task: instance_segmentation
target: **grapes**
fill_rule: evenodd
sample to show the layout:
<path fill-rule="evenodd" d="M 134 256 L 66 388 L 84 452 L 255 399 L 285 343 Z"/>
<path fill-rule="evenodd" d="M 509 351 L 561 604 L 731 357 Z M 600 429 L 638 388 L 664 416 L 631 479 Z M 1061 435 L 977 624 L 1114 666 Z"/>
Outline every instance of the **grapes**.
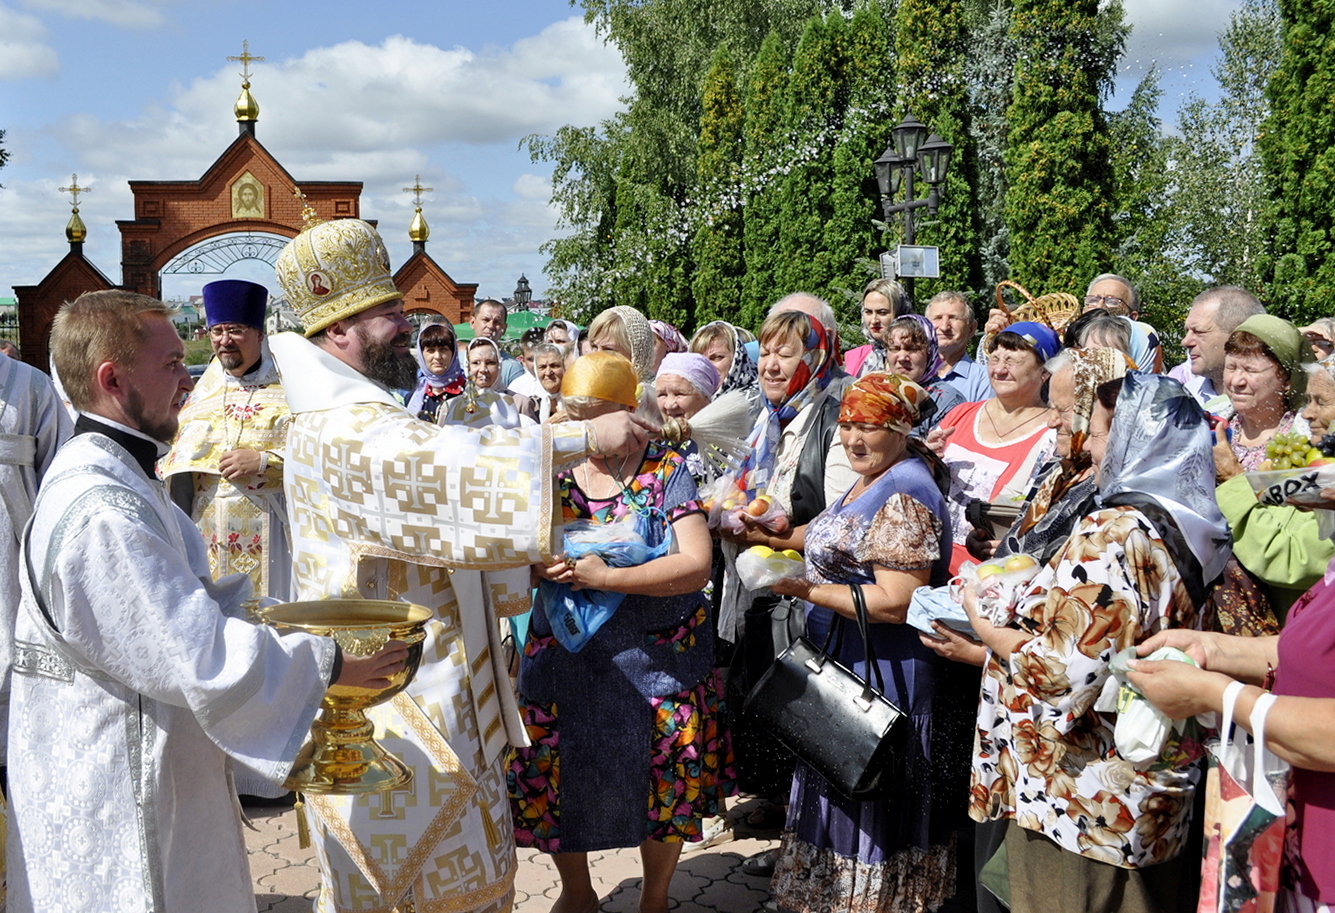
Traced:
<path fill-rule="evenodd" d="M 1313 446 L 1306 436 L 1293 432 L 1283 432 L 1275 435 L 1266 445 L 1266 453 L 1268 465 L 1263 469 L 1270 471 L 1300 468 L 1323 456 L 1322 452 Z"/>

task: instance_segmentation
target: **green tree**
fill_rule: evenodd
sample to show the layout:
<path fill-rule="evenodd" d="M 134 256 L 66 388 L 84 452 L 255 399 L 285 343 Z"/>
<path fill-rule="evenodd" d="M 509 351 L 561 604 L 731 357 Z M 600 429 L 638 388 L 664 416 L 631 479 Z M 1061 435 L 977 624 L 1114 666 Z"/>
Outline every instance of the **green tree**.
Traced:
<path fill-rule="evenodd" d="M 946 182 L 940 189 L 941 203 L 937 216 L 931 219 L 924 208 L 915 213 L 915 243 L 939 246 L 941 279 L 920 281 L 915 289 L 920 304 L 942 289 L 970 289 L 976 287 L 982 275 L 978 244 L 976 192 L 977 166 L 972 132 L 967 64 L 970 49 L 962 0 L 900 0 L 895 15 L 895 63 L 899 111 L 912 114 L 954 147 Z M 919 183 L 915 187 L 926 190 L 925 184 Z"/>
<path fill-rule="evenodd" d="M 824 232 L 833 214 L 833 157 L 842 127 L 844 104 L 844 79 L 846 23 L 840 12 L 810 19 L 794 54 L 788 90 L 786 132 L 793 146 L 793 160 L 781 184 L 779 243 L 780 265 L 777 279 L 784 292 L 807 290 L 828 298 L 835 279 L 834 253 L 829 249 Z"/>
<path fill-rule="evenodd" d="M 1263 267 L 1270 275 L 1269 299 L 1276 312 L 1300 323 L 1329 313 L 1331 296 L 1335 293 L 1335 161 L 1335 114 L 1329 102 L 1335 95 L 1335 32 L 1335 9 L 1328 3 L 1305 0 L 1281 0 L 1282 56 L 1266 90 L 1272 108 L 1262 127 L 1259 145 L 1271 192 L 1267 221 L 1274 249 Z"/>
<path fill-rule="evenodd" d="M 878 0 L 859 5 L 850 20 L 847 35 L 846 105 L 841 133 L 833 155 L 832 212 L 825 234 L 830 249 L 838 253 L 832 264 L 831 301 L 842 324 L 852 328 L 860 326 L 861 288 L 873 274 L 869 266 L 886 244 L 875 220 L 879 219 L 878 190 L 872 164 L 884 149 L 894 108 L 893 53 L 887 8 Z M 856 338 L 846 334 L 846 342 Z"/>
<path fill-rule="evenodd" d="M 1256 141 L 1259 124 L 1268 117 L 1270 108 L 1265 89 L 1279 62 L 1281 50 L 1280 18 L 1275 0 L 1248 0 L 1232 14 L 1229 27 L 1219 33 L 1221 58 L 1211 70 L 1221 90 L 1213 103 L 1193 94 L 1180 109 L 1177 136 L 1164 139 L 1169 151 L 1173 209 L 1179 220 L 1181 255 L 1186 269 L 1203 277 L 1210 284 L 1234 284 L 1261 293 L 1265 284 L 1269 228 L 1263 216 L 1269 187 Z"/>
<path fill-rule="evenodd" d="M 788 161 L 784 133 L 788 48 L 779 33 L 773 30 L 765 39 L 751 71 L 744 106 L 744 191 L 747 195 L 743 226 L 745 270 L 741 313 L 736 323 L 754 330 L 759 327 L 767 308 L 778 297 L 780 194 L 776 185 Z"/>
<path fill-rule="evenodd" d="M 719 45 L 705 83 L 698 147 L 696 224 L 690 241 L 696 269 L 692 285 L 695 307 L 693 324 L 697 327 L 711 320 L 735 316 L 742 297 L 742 277 L 745 271 L 742 247 L 742 221 L 740 179 L 743 145 L 744 116 L 730 53 L 725 45 Z"/>
<path fill-rule="evenodd" d="M 1125 36 L 1119 2 L 1109 5 L 1107 17 L 1101 20 L 1098 0 L 1015 0 L 1010 29 L 1016 48 L 1013 95 L 1007 114 L 1005 158 L 1007 181 L 1005 212 L 1009 235 L 1010 276 L 1035 292 L 1081 290 L 1088 278 L 1108 268 L 1113 248 L 1113 177 L 1107 124 L 1102 105 L 1110 92 L 1115 63 Z M 1116 24 L 1114 47 L 1109 48 L 1109 24 Z"/>
<path fill-rule="evenodd" d="M 972 52 L 966 56 L 967 79 L 970 88 L 971 118 L 976 166 L 976 213 L 979 235 L 979 259 L 982 287 L 974 308 L 983 316 L 990 298 L 990 290 L 1009 276 L 1009 234 L 1005 217 L 1005 203 L 1007 183 L 1005 162 L 1006 114 L 1010 100 L 1015 68 L 1015 40 L 1010 31 L 1011 0 L 984 0 L 969 9 L 969 30 Z"/>

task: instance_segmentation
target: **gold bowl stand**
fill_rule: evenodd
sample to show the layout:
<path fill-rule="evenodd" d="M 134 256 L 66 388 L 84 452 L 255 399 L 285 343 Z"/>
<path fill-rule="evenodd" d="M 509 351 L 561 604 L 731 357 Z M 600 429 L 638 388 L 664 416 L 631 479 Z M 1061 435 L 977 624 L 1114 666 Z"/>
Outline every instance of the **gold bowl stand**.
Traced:
<path fill-rule="evenodd" d="M 422 606 L 401 602 L 352 599 L 331 599 L 279 604 L 259 610 L 264 622 L 284 631 L 297 631 L 334 638 L 346 655 L 371 656 L 392 639 L 409 645 L 408 659 L 386 689 L 370 689 L 332 684 L 323 697 L 321 714 L 312 725 L 310 738 L 302 747 L 285 786 L 290 790 L 315 794 L 358 795 L 404 788 L 412 781 L 412 770 L 373 740 L 374 725 L 367 719 L 364 710 L 386 701 L 403 690 L 413 678 L 421 660 L 426 623 L 434 614 Z"/>

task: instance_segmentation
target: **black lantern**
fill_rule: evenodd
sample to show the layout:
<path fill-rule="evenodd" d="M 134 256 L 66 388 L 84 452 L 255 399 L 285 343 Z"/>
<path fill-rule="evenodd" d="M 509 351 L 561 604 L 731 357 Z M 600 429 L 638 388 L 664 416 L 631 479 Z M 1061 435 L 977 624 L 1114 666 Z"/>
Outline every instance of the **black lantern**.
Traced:
<path fill-rule="evenodd" d="M 930 185 L 934 186 L 944 183 L 953 146 L 942 139 L 939 135 L 932 133 L 929 139 L 918 149 L 918 155 L 924 180 Z"/>
<path fill-rule="evenodd" d="M 919 149 L 928 133 L 927 127 L 915 118 L 912 114 L 908 114 L 902 122 L 893 129 L 892 133 L 894 145 L 897 153 L 902 159 L 913 160 L 917 158 Z"/>
<path fill-rule="evenodd" d="M 516 287 L 513 293 L 513 298 L 517 306 L 518 311 L 526 309 L 532 298 L 532 294 L 530 284 L 525 275 L 521 274 Z"/>

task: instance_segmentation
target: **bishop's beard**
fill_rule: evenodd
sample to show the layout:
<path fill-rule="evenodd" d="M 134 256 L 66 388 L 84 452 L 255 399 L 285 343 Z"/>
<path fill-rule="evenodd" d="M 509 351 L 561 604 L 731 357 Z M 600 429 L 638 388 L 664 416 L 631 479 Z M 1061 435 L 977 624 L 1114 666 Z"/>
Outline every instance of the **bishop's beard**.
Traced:
<path fill-rule="evenodd" d="M 355 325 L 351 331 L 359 337 L 362 344 L 362 374 L 392 389 L 413 389 L 417 381 L 417 363 L 411 352 L 401 353 L 394 346 L 408 344 L 411 340 L 411 334 L 404 333 L 387 343 L 370 340 L 363 326 Z"/>

